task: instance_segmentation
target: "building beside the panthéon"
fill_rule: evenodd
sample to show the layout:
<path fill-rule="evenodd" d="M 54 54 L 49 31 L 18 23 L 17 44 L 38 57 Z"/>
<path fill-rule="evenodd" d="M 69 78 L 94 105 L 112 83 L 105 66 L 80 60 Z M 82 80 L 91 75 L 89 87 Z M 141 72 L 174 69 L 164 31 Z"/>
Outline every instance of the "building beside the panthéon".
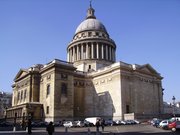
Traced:
<path fill-rule="evenodd" d="M 41 119 L 47 121 L 58 121 L 64 119 L 83 119 L 86 117 L 99 116 L 108 119 L 123 119 L 127 117 L 133 116 L 138 119 L 143 118 L 148 118 L 160 115 L 163 110 L 162 83 L 162 78 L 158 72 L 149 64 L 140 65 L 136 64 L 129 64 L 120 61 L 116 63 L 116 44 L 110 37 L 104 25 L 96 18 L 91 4 L 88 10 L 86 18 L 77 28 L 72 40 L 67 47 L 67 62 L 61 60 L 55 59 L 46 64 L 38 64 L 26 69 L 21 69 L 17 74 L 14 80 L 13 91 L 12 108 L 7 109 L 7 118 L 14 117 L 20 118 L 31 115 L 33 120 Z"/>
<path fill-rule="evenodd" d="M 0 119 L 4 118 L 6 115 L 6 109 L 12 106 L 11 104 L 12 102 L 12 93 L 11 93 L 0 91 Z"/>

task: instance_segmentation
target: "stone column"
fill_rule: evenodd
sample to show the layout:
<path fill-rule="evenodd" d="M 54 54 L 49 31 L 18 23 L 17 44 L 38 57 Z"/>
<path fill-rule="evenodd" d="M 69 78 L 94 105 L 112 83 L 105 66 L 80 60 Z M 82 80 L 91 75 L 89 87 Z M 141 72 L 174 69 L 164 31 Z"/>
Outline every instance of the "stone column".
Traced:
<path fill-rule="evenodd" d="M 75 46 L 73 46 L 73 56 L 72 54 L 73 58 L 72 57 L 74 63 L 75 59 Z"/>
<path fill-rule="evenodd" d="M 71 61 L 71 48 L 69 48 L 68 51 L 68 57 L 70 63 Z"/>
<path fill-rule="evenodd" d="M 70 56 L 69 58 L 70 50 L 71 49 L 68 49 L 67 56 L 67 61 L 70 62 Z"/>
<path fill-rule="evenodd" d="M 112 50 L 110 45 L 109 47 L 109 60 L 112 60 L 112 51 L 110 50 Z"/>
<path fill-rule="evenodd" d="M 108 45 L 106 45 L 106 60 L 108 60 Z"/>
<path fill-rule="evenodd" d="M 94 46 L 92 42 L 91 45 L 91 58 L 94 59 Z"/>
<path fill-rule="evenodd" d="M 88 48 L 88 43 L 86 43 L 86 59 L 88 59 L 89 58 L 88 53 L 89 53 Z"/>
<path fill-rule="evenodd" d="M 81 59 L 84 59 L 83 55 L 84 57 L 83 50 L 83 44 L 81 44 Z"/>
<path fill-rule="evenodd" d="M 102 59 L 104 59 L 104 45 L 102 43 L 102 49 L 101 47 L 102 51 Z"/>
<path fill-rule="evenodd" d="M 76 49 L 77 47 L 76 51 L 77 55 L 76 53 L 77 58 L 76 56 L 77 59 L 75 60 L 79 60 L 79 46 L 77 44 Z"/>
<path fill-rule="evenodd" d="M 116 61 L 116 52 L 114 47 L 114 61 Z"/>
<path fill-rule="evenodd" d="M 96 45 L 97 57 L 98 60 L 99 58 L 99 45 L 97 41 Z"/>
<path fill-rule="evenodd" d="M 73 60 L 73 48 L 71 46 L 71 56 L 70 57 L 72 63 Z"/>
<path fill-rule="evenodd" d="M 112 61 L 114 61 L 114 53 L 113 52 L 114 48 L 112 46 L 112 52 L 111 50 L 112 54 Z"/>

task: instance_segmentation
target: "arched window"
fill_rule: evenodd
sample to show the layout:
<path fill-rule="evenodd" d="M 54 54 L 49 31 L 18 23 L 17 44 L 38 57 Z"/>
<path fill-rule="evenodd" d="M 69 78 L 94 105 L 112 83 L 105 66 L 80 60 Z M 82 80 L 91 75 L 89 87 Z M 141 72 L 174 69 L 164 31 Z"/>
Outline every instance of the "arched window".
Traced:
<path fill-rule="evenodd" d="M 67 97 L 67 84 L 66 83 L 62 83 L 61 86 L 61 95 Z"/>

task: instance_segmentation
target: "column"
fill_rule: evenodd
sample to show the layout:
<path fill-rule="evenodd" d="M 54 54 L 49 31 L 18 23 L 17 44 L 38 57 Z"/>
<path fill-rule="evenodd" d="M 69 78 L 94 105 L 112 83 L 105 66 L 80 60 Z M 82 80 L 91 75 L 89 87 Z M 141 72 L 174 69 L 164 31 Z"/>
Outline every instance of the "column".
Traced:
<path fill-rule="evenodd" d="M 73 58 L 73 63 L 75 60 L 75 46 L 73 46 L 73 56 L 72 54 Z"/>
<path fill-rule="evenodd" d="M 111 50 L 112 50 L 110 45 L 109 47 L 109 60 L 112 60 L 112 54 Z"/>
<path fill-rule="evenodd" d="M 70 52 L 71 53 L 70 56 L 71 54 L 70 58 L 72 63 L 73 59 L 73 48 L 71 46 Z"/>
<path fill-rule="evenodd" d="M 83 50 L 83 44 L 81 44 L 81 59 L 84 59 L 83 55 L 84 57 Z"/>
<path fill-rule="evenodd" d="M 94 46 L 92 42 L 91 45 L 91 55 L 92 57 L 90 58 L 94 59 Z"/>
<path fill-rule="evenodd" d="M 106 43 L 106 60 L 108 60 L 108 45 Z"/>
<path fill-rule="evenodd" d="M 70 62 L 70 56 L 69 58 L 70 50 L 71 49 L 68 49 L 67 56 L 67 61 Z"/>
<path fill-rule="evenodd" d="M 89 58 L 88 53 L 89 53 L 88 48 L 88 43 L 86 43 L 86 59 L 88 59 Z"/>
<path fill-rule="evenodd" d="M 98 60 L 99 58 L 99 45 L 97 41 L 96 45 L 97 57 Z"/>
<path fill-rule="evenodd" d="M 76 48 L 77 46 L 76 53 L 77 51 L 76 57 L 77 55 L 77 59 L 75 60 L 79 60 L 79 46 L 77 44 Z"/>
<path fill-rule="evenodd" d="M 104 59 L 104 45 L 102 43 L 102 49 L 101 47 L 102 51 L 102 59 Z"/>

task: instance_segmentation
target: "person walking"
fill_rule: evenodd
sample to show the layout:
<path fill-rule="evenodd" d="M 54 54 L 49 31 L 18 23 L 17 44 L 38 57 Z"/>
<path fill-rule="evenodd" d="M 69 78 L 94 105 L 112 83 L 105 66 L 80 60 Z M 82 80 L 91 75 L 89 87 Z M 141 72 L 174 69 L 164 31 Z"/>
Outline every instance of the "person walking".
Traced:
<path fill-rule="evenodd" d="M 31 134 L 32 133 L 31 129 L 32 131 L 31 119 L 28 119 L 28 134 Z"/>
<path fill-rule="evenodd" d="M 101 119 L 101 123 L 102 131 L 104 131 L 105 124 L 105 120 L 103 119 Z"/>
<path fill-rule="evenodd" d="M 50 122 L 46 128 L 46 132 L 47 131 L 49 135 L 53 135 L 54 131 L 54 127 L 53 122 Z"/>
<path fill-rule="evenodd" d="M 100 122 L 99 118 L 96 122 L 96 131 L 99 132 Z"/>

